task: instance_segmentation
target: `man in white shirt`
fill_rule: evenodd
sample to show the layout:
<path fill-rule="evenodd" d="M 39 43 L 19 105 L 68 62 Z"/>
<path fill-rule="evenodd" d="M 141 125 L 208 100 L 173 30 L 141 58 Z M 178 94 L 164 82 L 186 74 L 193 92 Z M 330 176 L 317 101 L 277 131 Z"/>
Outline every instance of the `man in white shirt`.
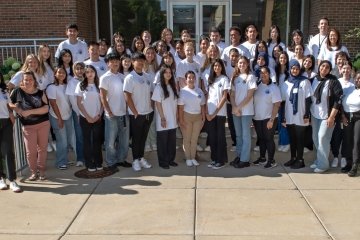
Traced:
<path fill-rule="evenodd" d="M 255 52 L 258 41 L 257 42 L 258 33 L 257 29 L 255 25 L 248 25 L 245 31 L 246 39 L 248 40 L 241 44 L 248 49 L 251 55 L 250 61 L 254 61 L 253 60 L 255 57 Z"/>
<path fill-rule="evenodd" d="M 221 35 L 219 29 L 216 27 L 212 27 L 210 31 L 210 36 L 211 44 L 213 44 L 217 46 L 219 48 L 220 54 L 221 55 L 226 46 L 226 44 L 222 41 L 221 40 Z"/>
<path fill-rule="evenodd" d="M 319 54 L 322 47 L 326 45 L 326 41 L 328 33 L 329 27 L 329 22 L 328 18 L 324 17 L 322 18 L 321 18 L 318 25 L 319 33 L 314 36 L 310 39 L 308 44 L 308 48 L 311 54 L 317 59 Z"/>
<path fill-rule="evenodd" d="M 88 51 L 90 58 L 85 61 L 84 62 L 85 65 L 92 65 L 96 69 L 98 77 L 100 78 L 108 69 L 108 67 L 104 60 L 100 59 L 99 43 L 95 42 L 96 41 L 92 41 L 88 43 Z"/>
<path fill-rule="evenodd" d="M 75 24 L 70 24 L 66 26 L 66 34 L 68 38 L 68 39 L 60 43 L 55 54 L 55 58 L 58 60 L 60 53 L 61 50 L 66 48 L 70 50 L 72 54 L 73 59 L 73 62 L 79 61 L 83 62 L 88 56 L 87 45 L 84 41 L 78 40 L 78 34 L 79 34 L 78 30 L 78 26 Z"/>
<path fill-rule="evenodd" d="M 232 48 L 237 48 L 239 52 L 239 54 L 248 58 L 249 60 L 251 57 L 249 50 L 247 48 L 240 44 L 241 35 L 241 31 L 239 27 L 238 27 L 235 26 L 230 28 L 230 39 L 231 45 L 225 48 L 222 53 L 221 58 L 227 66 L 227 64 L 230 64 L 230 57 L 229 53 Z"/>

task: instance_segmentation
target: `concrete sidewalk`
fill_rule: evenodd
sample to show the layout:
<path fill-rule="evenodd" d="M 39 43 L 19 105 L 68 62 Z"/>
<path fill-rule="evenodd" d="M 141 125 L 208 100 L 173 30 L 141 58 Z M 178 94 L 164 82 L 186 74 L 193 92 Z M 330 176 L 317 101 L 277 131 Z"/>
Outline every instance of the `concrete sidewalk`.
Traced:
<path fill-rule="evenodd" d="M 107 178 L 90 180 L 76 178 L 73 173 L 80 168 L 73 167 L 64 171 L 54 169 L 54 153 L 49 154 L 47 181 L 28 182 L 24 179 L 20 183 L 24 192 L 17 195 L 9 190 L 0 192 L 1 218 L 0 239 L 12 240 L 23 239 L 50 240 L 54 239 L 71 240 L 87 239 L 92 240 L 111 240 L 115 239 L 128 240 L 270 240 L 323 240 L 327 239 L 348 240 L 358 240 L 360 236 L 360 184 L 359 177 L 352 178 L 340 173 L 339 167 L 324 174 L 315 174 L 307 167 L 301 170 L 291 170 L 281 165 L 288 160 L 289 154 L 276 152 L 276 160 L 280 165 L 272 169 L 264 169 L 260 166 L 253 166 L 243 169 L 235 169 L 227 165 L 224 169 L 214 170 L 207 168 L 210 153 L 200 153 L 200 167 L 189 167 L 184 164 L 182 151 L 178 149 L 177 160 L 179 166 L 166 171 L 157 167 L 157 159 L 155 151 L 146 155 L 154 167 L 134 173 L 131 169 L 120 168 L 119 172 Z M 307 153 L 305 165 L 309 166 L 313 158 L 313 153 Z M 234 153 L 229 151 L 229 160 L 234 159 Z M 257 153 L 252 153 L 252 160 L 257 159 Z M 28 176 L 26 172 L 23 179 Z"/>

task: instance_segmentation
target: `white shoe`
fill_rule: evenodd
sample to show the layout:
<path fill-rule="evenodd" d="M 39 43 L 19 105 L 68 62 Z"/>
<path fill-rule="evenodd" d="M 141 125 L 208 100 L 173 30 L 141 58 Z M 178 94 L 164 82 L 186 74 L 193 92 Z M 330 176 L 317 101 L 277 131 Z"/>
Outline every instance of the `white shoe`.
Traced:
<path fill-rule="evenodd" d="M 132 167 L 134 171 L 141 171 L 141 167 L 140 162 L 138 159 L 135 159 L 132 164 Z"/>
<path fill-rule="evenodd" d="M 77 167 L 83 167 L 83 162 L 79 161 L 77 161 L 76 166 Z"/>
<path fill-rule="evenodd" d="M 199 136 L 202 138 L 207 138 L 208 134 L 205 132 L 201 132 Z"/>
<path fill-rule="evenodd" d="M 186 161 L 186 165 L 189 167 L 193 166 L 193 163 L 191 159 L 187 159 Z"/>
<path fill-rule="evenodd" d="M 320 168 L 315 168 L 314 171 L 314 173 L 323 173 L 327 171 L 328 170 L 318 169 Z"/>
<path fill-rule="evenodd" d="M 50 143 L 48 143 L 47 148 L 47 152 L 52 152 L 53 150 L 53 149 Z"/>
<path fill-rule="evenodd" d="M 290 149 L 290 145 L 288 144 L 289 145 L 284 145 L 281 151 L 284 152 L 288 152 Z"/>
<path fill-rule="evenodd" d="M 259 152 L 260 150 L 259 146 L 255 146 L 253 149 L 254 151 Z"/>
<path fill-rule="evenodd" d="M 56 151 L 56 141 L 52 141 L 51 144 L 54 151 Z"/>
<path fill-rule="evenodd" d="M 197 151 L 200 152 L 204 151 L 204 149 L 198 144 L 196 148 Z"/>
<path fill-rule="evenodd" d="M 149 152 L 153 150 L 151 148 L 150 145 L 146 145 L 144 151 L 145 152 Z"/>
<path fill-rule="evenodd" d="M 191 160 L 193 165 L 195 166 L 199 166 L 200 165 L 197 160 L 193 159 Z"/>
<path fill-rule="evenodd" d="M 282 150 L 283 152 L 284 145 L 279 145 L 277 150 L 281 152 Z"/>
<path fill-rule="evenodd" d="M 141 158 L 140 162 L 140 166 L 143 168 L 147 168 L 146 169 L 153 167 L 152 166 L 145 158 Z"/>
<path fill-rule="evenodd" d="M 1 178 L 0 181 L 0 190 L 4 190 L 8 189 L 8 185 L 7 187 L 6 180 L 3 178 Z"/>
<path fill-rule="evenodd" d="M 312 169 L 316 169 L 317 167 L 318 166 L 314 163 L 315 164 L 310 165 L 311 170 Z"/>
<path fill-rule="evenodd" d="M 304 147 L 304 153 L 308 153 L 310 150 L 308 148 Z"/>
<path fill-rule="evenodd" d="M 157 151 L 157 146 L 158 145 L 154 144 L 151 146 L 153 151 Z"/>
<path fill-rule="evenodd" d="M 21 189 L 19 185 L 14 181 L 13 181 L 11 182 L 10 183 L 10 188 L 13 192 L 17 193 L 21 192 Z"/>
<path fill-rule="evenodd" d="M 204 149 L 204 151 L 208 152 L 212 151 L 211 150 L 210 146 L 206 146 Z"/>
<path fill-rule="evenodd" d="M 96 168 L 88 168 L 87 170 L 90 172 L 95 172 L 96 170 Z"/>
<path fill-rule="evenodd" d="M 230 149 L 231 152 L 235 152 L 236 150 L 236 146 L 232 146 Z"/>
<path fill-rule="evenodd" d="M 331 167 L 335 168 L 338 167 L 339 159 L 336 157 L 335 157 L 332 162 L 331 165 Z"/>
<path fill-rule="evenodd" d="M 347 163 L 346 158 L 343 158 L 342 156 L 341 160 L 341 164 L 340 162 L 341 168 L 344 168 L 345 167 Z"/>

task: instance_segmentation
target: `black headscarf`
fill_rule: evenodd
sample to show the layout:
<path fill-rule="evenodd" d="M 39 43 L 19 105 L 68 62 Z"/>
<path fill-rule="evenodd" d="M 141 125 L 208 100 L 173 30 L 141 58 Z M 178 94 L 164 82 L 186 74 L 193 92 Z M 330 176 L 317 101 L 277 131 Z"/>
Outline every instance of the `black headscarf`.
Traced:
<path fill-rule="evenodd" d="M 299 62 L 295 59 L 292 59 L 289 63 L 290 74 L 288 80 L 288 81 L 293 84 L 293 86 L 290 93 L 289 101 L 292 103 L 293 107 L 293 115 L 295 115 L 298 111 L 298 91 L 300 83 L 307 78 L 301 75 L 299 71 L 299 75 L 295 76 L 294 77 L 291 73 L 291 69 L 293 66 L 297 66 L 299 69 L 299 70 L 301 69 L 300 66 Z"/>
<path fill-rule="evenodd" d="M 316 99 L 316 104 L 320 104 L 321 102 L 321 97 L 323 90 L 325 86 L 326 81 L 329 80 L 336 79 L 336 77 L 330 74 L 330 73 L 332 69 L 332 65 L 330 61 L 326 60 L 322 60 L 319 65 L 318 70 L 318 74 L 316 77 L 316 78 L 319 82 L 319 83 L 314 92 L 314 96 Z M 323 78 L 320 75 L 320 69 L 321 65 L 325 64 L 326 63 L 330 66 L 330 70 L 328 74 Z"/>

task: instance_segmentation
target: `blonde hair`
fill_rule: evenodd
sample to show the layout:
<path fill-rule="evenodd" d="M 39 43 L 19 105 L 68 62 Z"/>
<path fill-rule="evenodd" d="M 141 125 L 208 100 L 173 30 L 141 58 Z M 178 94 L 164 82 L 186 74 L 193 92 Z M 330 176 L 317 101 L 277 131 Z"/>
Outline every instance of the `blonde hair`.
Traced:
<path fill-rule="evenodd" d="M 156 52 L 154 47 L 150 46 L 146 47 L 145 47 L 143 51 L 143 54 L 146 55 L 146 53 L 149 49 L 150 50 L 154 51 L 154 58 L 150 64 L 148 61 L 145 61 L 144 63 L 144 70 L 146 73 L 150 73 L 148 72 L 152 70 L 154 71 L 154 74 L 158 69 L 159 68 L 156 57 Z M 153 69 L 150 69 L 151 65 Z"/>
<path fill-rule="evenodd" d="M 214 44 L 210 44 L 210 45 L 207 50 L 206 53 L 206 55 L 204 63 L 200 70 L 202 72 L 206 70 L 212 63 L 215 59 L 220 58 L 220 52 L 219 48 L 215 45 Z M 208 57 L 208 56 L 210 53 L 211 49 L 215 49 L 217 51 L 217 55 L 214 60 Z"/>
<path fill-rule="evenodd" d="M 35 54 L 28 54 L 26 58 L 24 63 L 21 69 L 22 73 L 23 72 L 31 71 L 28 66 L 30 60 L 35 59 L 35 60 L 38 64 L 38 68 L 36 69 L 35 73 L 39 74 L 39 68 L 40 64 L 39 60 Z"/>
<path fill-rule="evenodd" d="M 50 47 L 46 44 L 44 44 L 39 46 L 38 54 L 39 66 L 39 73 L 40 75 L 44 75 L 46 71 L 45 61 L 49 66 L 54 72 L 54 69 L 51 62 L 51 54 Z M 49 58 L 45 60 L 42 55 L 42 51 L 44 48 L 48 48 L 50 53 L 50 57 Z"/>

